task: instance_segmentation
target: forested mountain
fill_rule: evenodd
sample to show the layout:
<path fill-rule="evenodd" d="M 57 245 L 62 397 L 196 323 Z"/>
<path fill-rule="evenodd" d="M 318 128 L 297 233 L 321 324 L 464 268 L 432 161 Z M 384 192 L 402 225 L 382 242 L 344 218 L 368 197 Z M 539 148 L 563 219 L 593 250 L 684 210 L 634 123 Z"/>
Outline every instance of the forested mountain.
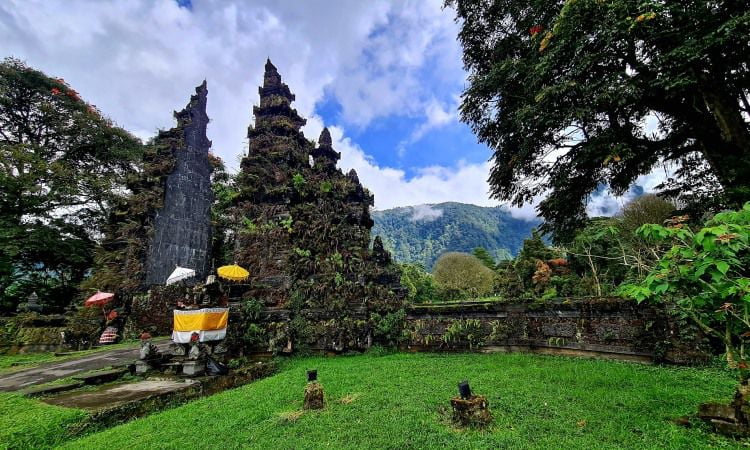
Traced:
<path fill-rule="evenodd" d="M 529 221 L 513 218 L 508 211 L 501 207 L 483 207 L 467 204 L 450 202 L 437 204 L 403 207 L 373 212 L 375 225 L 372 231 L 373 236 L 380 235 L 385 245 L 399 262 L 415 262 L 423 264 L 429 271 L 438 257 L 445 251 L 471 252 L 475 247 L 484 247 L 496 259 L 507 259 L 516 254 L 522 245 L 524 239 L 531 235 L 531 229 L 539 225 L 539 221 Z"/>

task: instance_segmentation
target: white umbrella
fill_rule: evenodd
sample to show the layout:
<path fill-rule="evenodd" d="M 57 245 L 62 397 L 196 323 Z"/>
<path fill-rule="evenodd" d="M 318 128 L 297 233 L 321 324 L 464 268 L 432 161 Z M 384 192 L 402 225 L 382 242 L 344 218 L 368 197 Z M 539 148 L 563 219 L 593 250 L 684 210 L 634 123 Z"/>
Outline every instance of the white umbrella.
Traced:
<path fill-rule="evenodd" d="M 194 277 L 196 274 L 195 270 L 187 268 L 177 266 L 175 270 L 171 274 L 166 281 L 166 285 L 173 284 L 180 281 Z"/>

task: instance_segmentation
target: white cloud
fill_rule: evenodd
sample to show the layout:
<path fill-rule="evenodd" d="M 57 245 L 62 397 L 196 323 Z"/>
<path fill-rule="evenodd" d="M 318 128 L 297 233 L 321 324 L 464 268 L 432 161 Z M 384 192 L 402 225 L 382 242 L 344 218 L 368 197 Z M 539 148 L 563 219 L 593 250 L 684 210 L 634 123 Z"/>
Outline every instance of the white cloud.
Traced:
<path fill-rule="evenodd" d="M 501 203 L 489 198 L 489 187 L 488 183 L 489 163 L 473 164 L 459 161 L 455 167 L 431 166 L 419 169 L 415 176 L 409 178 L 405 171 L 380 165 L 360 147 L 344 134 L 344 130 L 337 126 L 329 126 L 334 148 L 343 155 L 338 165 L 345 173 L 351 169 L 355 169 L 361 182 L 375 195 L 375 209 L 386 209 L 396 207 L 438 203 L 448 201 L 468 203 L 484 206 L 496 206 Z M 308 124 L 302 129 L 307 137 L 317 137 L 323 127 L 322 120 L 316 116 L 308 118 Z"/>
<path fill-rule="evenodd" d="M 398 144 L 397 149 L 399 156 L 403 156 L 408 145 L 418 142 L 423 137 L 430 131 L 444 126 L 457 121 L 459 117 L 457 113 L 459 102 L 459 97 L 455 96 L 452 103 L 445 107 L 435 98 L 431 99 L 425 106 L 424 114 L 426 118 L 423 123 L 413 130 L 409 137 Z"/>
<path fill-rule="evenodd" d="M 172 111 L 181 109 L 202 79 L 208 79 L 209 138 L 214 142 L 214 152 L 236 170 L 238 157 L 245 147 L 245 131 L 252 118 L 252 104 L 257 102 L 257 86 L 261 83 L 264 60 L 270 56 L 297 97 L 295 105 L 303 116 L 310 116 L 328 89 L 343 105 L 343 121 L 365 127 L 372 119 L 402 112 L 419 116 L 424 113 L 423 99 L 430 97 L 431 87 L 422 85 L 419 74 L 428 64 L 438 66 L 435 72 L 450 79 L 463 77 L 452 12 L 441 10 L 441 0 L 397 2 L 378 1 L 358 2 L 335 2 L 323 1 L 285 2 L 192 0 L 192 11 L 179 7 L 175 0 L 84 1 L 72 0 L 66 2 L 22 0 L 0 3 L 0 41 L 5 55 L 15 56 L 51 75 L 64 78 L 87 99 L 125 128 L 144 138 L 153 136 L 158 128 L 173 127 Z"/>
<path fill-rule="evenodd" d="M 429 222 L 435 220 L 443 215 L 443 210 L 436 208 L 431 205 L 418 205 L 412 207 L 412 214 L 409 219 L 410 221 L 415 222 L 420 221 Z"/>
<path fill-rule="evenodd" d="M 380 165 L 345 134 L 343 126 L 365 127 L 375 119 L 394 115 L 415 118 L 418 125 L 399 147 L 417 142 L 430 132 L 455 121 L 459 92 L 465 79 L 452 11 L 442 10 L 442 0 L 342 2 L 323 1 L 285 2 L 193 0 L 193 11 L 178 6 L 175 0 L 83 1 L 12 0 L 0 4 L 0 37 L 4 54 L 18 57 L 53 76 L 64 78 L 87 99 L 122 126 L 145 139 L 174 124 L 171 111 L 181 109 L 202 79 L 208 79 L 209 138 L 213 141 L 213 151 L 235 170 L 246 146 L 245 134 L 262 76 L 264 60 L 270 56 L 297 97 L 295 107 L 310 120 L 305 135 L 317 138 L 323 123 L 313 114 L 315 105 L 329 93 L 342 105 L 342 124 L 331 129 L 336 148 L 342 152 L 341 168 L 355 168 L 364 184 L 375 194 L 377 208 L 456 201 L 488 206 L 500 204 L 489 198 L 488 176 L 490 164 L 459 161 L 454 165 L 412 168 L 412 178 L 403 170 Z M 535 203 L 510 210 L 514 217 L 535 218 Z M 592 209 L 610 207 L 612 198 L 592 198 Z"/>

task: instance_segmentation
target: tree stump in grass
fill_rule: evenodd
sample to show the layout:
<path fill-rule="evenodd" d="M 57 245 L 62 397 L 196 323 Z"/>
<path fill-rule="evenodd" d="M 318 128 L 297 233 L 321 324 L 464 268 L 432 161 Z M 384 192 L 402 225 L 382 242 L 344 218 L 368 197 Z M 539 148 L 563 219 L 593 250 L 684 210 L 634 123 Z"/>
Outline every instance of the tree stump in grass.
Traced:
<path fill-rule="evenodd" d="M 725 435 L 739 437 L 745 437 L 750 436 L 750 387 L 746 379 L 736 389 L 734 401 L 728 405 L 712 403 L 700 404 L 699 409 L 698 416 L 713 427 L 716 432 Z"/>
<path fill-rule="evenodd" d="M 453 421 L 457 424 L 464 427 L 471 426 L 483 427 L 490 424 L 493 419 L 487 400 L 484 396 L 474 395 L 468 399 L 464 399 L 460 397 L 452 397 L 451 402 L 453 413 Z"/>
<path fill-rule="evenodd" d="M 325 408 L 324 390 L 322 386 L 319 382 L 311 382 L 307 384 L 305 391 L 303 410 L 316 410 Z"/>

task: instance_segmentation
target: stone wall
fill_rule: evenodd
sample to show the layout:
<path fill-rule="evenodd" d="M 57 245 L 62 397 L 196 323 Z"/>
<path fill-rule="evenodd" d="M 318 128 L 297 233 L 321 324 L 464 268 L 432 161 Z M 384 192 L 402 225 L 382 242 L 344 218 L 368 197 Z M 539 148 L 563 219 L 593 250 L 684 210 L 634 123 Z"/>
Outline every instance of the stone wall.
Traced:
<path fill-rule="evenodd" d="M 677 321 L 668 311 L 618 298 L 582 298 L 550 301 L 542 303 L 508 303 L 466 302 L 407 306 L 402 346 L 403 351 L 479 351 L 483 352 L 524 351 L 540 353 L 684 364 L 697 364 L 705 362 L 711 356 L 708 342 L 690 323 Z M 312 327 L 308 348 L 317 351 L 331 351 L 331 343 L 325 340 L 328 334 L 319 332 L 318 328 L 332 326 L 346 329 L 346 323 L 333 320 L 325 309 L 305 311 L 305 319 Z M 273 335 L 282 331 L 291 324 L 292 316 L 287 308 L 267 308 L 262 312 L 259 325 L 267 331 L 269 346 L 262 343 L 254 350 L 259 354 L 273 351 Z M 240 304 L 235 304 L 230 319 L 230 335 L 242 334 Z M 356 321 L 366 319 L 366 309 L 361 307 L 351 309 L 352 319 Z M 359 347 L 354 341 L 345 347 L 352 349 L 370 346 L 359 336 Z"/>
<path fill-rule="evenodd" d="M 685 328 L 680 331 L 667 311 L 619 298 L 587 298 L 559 300 L 542 303 L 498 303 L 466 302 L 455 304 L 416 305 L 408 308 L 406 349 L 412 351 L 443 351 L 472 349 L 482 351 L 529 351 L 541 353 L 595 356 L 609 358 L 677 363 L 696 363 L 705 361 L 708 357 L 706 341 Z"/>

